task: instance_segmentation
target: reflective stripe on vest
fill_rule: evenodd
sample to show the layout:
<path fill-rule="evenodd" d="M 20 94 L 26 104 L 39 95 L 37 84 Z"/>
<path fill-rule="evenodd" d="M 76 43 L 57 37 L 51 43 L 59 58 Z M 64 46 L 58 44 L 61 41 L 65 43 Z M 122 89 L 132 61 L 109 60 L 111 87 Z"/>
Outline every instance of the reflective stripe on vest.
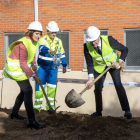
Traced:
<path fill-rule="evenodd" d="M 12 62 L 7 61 L 7 64 L 11 66 L 20 66 L 20 63 Z M 28 64 L 28 67 L 31 67 L 31 64 Z"/>
<path fill-rule="evenodd" d="M 111 53 L 109 55 L 102 57 L 97 58 L 96 60 L 107 59 L 111 56 L 114 51 L 114 48 Z"/>
<path fill-rule="evenodd" d="M 27 73 L 18 71 L 13 72 L 9 71 L 5 68 L 4 67 L 5 72 L 9 74 L 10 75 L 25 75 Z"/>
<path fill-rule="evenodd" d="M 96 63 L 98 63 L 100 65 L 106 66 L 107 65 L 108 66 L 112 64 L 110 62 L 106 64 L 99 63 L 97 60 L 98 59 L 99 61 L 98 57 L 96 60 L 95 58 Z M 117 51 L 114 58 L 112 61 L 113 62 L 116 60 L 117 56 Z M 103 57 L 103 59 L 106 58 L 104 59 L 109 59 L 104 57 L 106 57 L 107 56 Z M 112 53 L 111 52 L 111 54 L 112 54 Z M 110 54 L 110 56 L 111 56 L 111 55 Z M 101 56 L 101 58 L 102 58 L 102 57 Z M 101 59 L 100 58 L 100 60 L 101 60 Z"/>

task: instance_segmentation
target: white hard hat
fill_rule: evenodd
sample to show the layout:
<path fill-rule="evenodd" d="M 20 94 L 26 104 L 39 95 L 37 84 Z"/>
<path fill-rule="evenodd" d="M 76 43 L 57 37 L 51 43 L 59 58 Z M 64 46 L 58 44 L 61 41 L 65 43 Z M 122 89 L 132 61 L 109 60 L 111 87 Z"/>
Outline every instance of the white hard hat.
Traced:
<path fill-rule="evenodd" d="M 100 34 L 100 30 L 94 26 L 90 26 L 87 30 L 86 42 L 87 41 L 92 41 L 96 40 L 99 36 Z"/>
<path fill-rule="evenodd" d="M 35 22 L 30 23 L 27 29 L 30 30 L 32 30 L 43 31 L 41 23 L 37 21 L 33 21 Z"/>
<path fill-rule="evenodd" d="M 50 32 L 58 32 L 59 30 L 57 23 L 54 21 L 50 21 L 46 27 Z"/>

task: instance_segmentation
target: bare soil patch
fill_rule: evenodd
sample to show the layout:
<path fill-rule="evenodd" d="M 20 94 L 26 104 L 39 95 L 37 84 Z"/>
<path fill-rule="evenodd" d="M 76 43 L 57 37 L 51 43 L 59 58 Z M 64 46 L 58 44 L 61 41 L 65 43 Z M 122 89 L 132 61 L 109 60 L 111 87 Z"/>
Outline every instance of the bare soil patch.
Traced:
<path fill-rule="evenodd" d="M 90 117 L 90 115 L 67 112 L 57 112 L 58 119 L 52 115 L 50 115 L 44 110 L 42 110 L 41 113 L 36 115 L 36 120 L 40 122 L 41 123 L 45 123 L 46 127 L 42 129 L 38 130 L 30 129 L 27 128 L 27 124 L 28 120 L 24 120 L 10 119 L 9 114 L 10 116 L 11 110 L 9 109 L 4 109 L 0 108 L 0 140 L 19 140 L 17 139 L 24 140 L 140 140 L 140 118 L 137 118 L 127 119 L 123 117 L 115 117 L 111 116 L 101 117 Z M 27 111 L 20 111 L 19 114 L 27 117 L 26 112 Z"/>

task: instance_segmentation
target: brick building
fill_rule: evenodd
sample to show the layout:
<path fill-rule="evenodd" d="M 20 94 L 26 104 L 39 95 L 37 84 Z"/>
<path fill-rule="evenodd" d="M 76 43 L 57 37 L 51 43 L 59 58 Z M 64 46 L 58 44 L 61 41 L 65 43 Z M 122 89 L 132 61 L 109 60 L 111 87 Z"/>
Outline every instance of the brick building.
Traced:
<path fill-rule="evenodd" d="M 57 22 L 61 30 L 68 31 L 69 40 L 67 40 L 68 45 L 66 46 L 67 51 L 67 57 L 69 62 L 69 68 L 73 71 L 82 71 L 84 67 L 83 50 L 84 30 L 86 30 L 89 26 L 93 25 L 98 27 L 102 31 L 107 31 L 107 34 L 112 36 L 122 43 L 126 43 L 127 45 L 125 34 L 128 31 L 124 29 L 131 29 L 130 35 L 131 40 L 131 32 L 134 31 L 132 34 L 140 36 L 140 20 L 140 0 L 100 0 L 96 1 L 92 0 L 51 0 L 53 1 L 47 0 L 38 0 L 38 20 L 42 23 L 44 31 L 43 36 L 46 32 L 46 26 L 49 21 L 53 20 Z M 28 26 L 34 19 L 35 8 L 34 7 L 34 0 L 0 0 L 0 69 L 2 70 L 4 66 L 4 54 L 6 51 L 6 46 L 8 43 L 4 36 L 8 36 L 10 40 L 10 35 L 15 36 L 19 33 L 25 32 Z M 135 56 L 131 56 L 135 61 Z M 139 41 L 136 45 L 140 45 Z M 140 64 L 140 61 L 137 63 Z M 132 40 L 133 42 L 133 37 Z M 140 48 L 139 51 L 140 53 Z M 134 62 L 129 62 L 132 63 Z"/>
<path fill-rule="evenodd" d="M 100 29 L 102 34 L 112 35 L 115 38 L 121 43 L 127 46 L 129 50 L 129 52 L 123 67 L 122 80 L 124 81 L 135 82 L 137 83 L 137 87 L 129 87 L 129 83 L 127 82 L 125 87 L 128 97 L 133 116 L 139 116 L 139 111 L 140 105 L 139 101 L 140 97 L 139 98 L 140 75 L 140 0 L 74 0 L 8 0 L 0 0 L 0 68 L 1 72 L 4 67 L 4 63 L 6 59 L 6 54 L 9 44 L 21 37 L 27 30 L 28 25 L 37 18 L 42 24 L 44 30 L 43 35 L 47 34 L 46 33 L 46 26 L 48 22 L 53 20 L 58 23 L 59 27 L 63 31 L 58 33 L 58 37 L 62 39 L 66 54 L 68 65 L 69 72 L 62 74 L 59 72 L 58 76 L 62 78 L 72 78 L 87 79 L 86 65 L 83 54 L 83 42 L 85 42 L 86 29 L 90 26 L 94 25 Z M 86 100 L 86 104 L 79 108 L 74 110 L 69 109 L 64 102 L 64 98 L 68 92 L 73 88 L 80 93 L 80 89 L 84 88 L 83 84 L 67 84 L 58 83 L 57 98 L 57 104 L 62 106 L 60 110 L 73 111 L 84 113 L 93 113 L 95 106 L 93 89 L 89 90 L 86 94 L 83 95 L 84 100 Z M 103 115 L 107 115 L 111 110 L 114 115 L 122 114 L 114 86 L 105 86 L 104 88 L 103 95 L 104 107 L 106 110 Z M 12 107 L 17 93 L 17 85 L 13 82 L 4 80 L 4 84 L 3 91 L 3 104 L 0 106 L 9 108 Z M 112 80 L 107 74 L 106 80 Z M 9 96 L 9 90 L 12 94 L 13 92 L 12 96 Z M 34 4 L 37 2 L 37 5 Z"/>

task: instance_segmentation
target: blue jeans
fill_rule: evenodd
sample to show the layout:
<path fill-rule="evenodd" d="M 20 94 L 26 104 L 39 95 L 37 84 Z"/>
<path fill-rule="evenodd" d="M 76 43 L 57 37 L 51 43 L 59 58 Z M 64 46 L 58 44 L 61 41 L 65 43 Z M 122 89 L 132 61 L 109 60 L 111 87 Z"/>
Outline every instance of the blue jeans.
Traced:
<path fill-rule="evenodd" d="M 117 94 L 121 105 L 123 111 L 130 110 L 130 109 L 126 93 L 124 88 L 121 82 L 120 71 L 120 69 L 112 69 L 112 67 L 109 71 L 109 73 L 110 73 L 114 83 Z M 103 84 L 105 80 L 106 76 L 107 73 L 103 75 L 95 84 L 95 88 L 94 92 L 95 94 L 96 110 L 97 112 L 101 112 L 103 110 L 102 103 L 102 94 Z M 99 73 L 98 72 L 94 70 L 94 78 L 96 78 L 101 74 Z"/>

